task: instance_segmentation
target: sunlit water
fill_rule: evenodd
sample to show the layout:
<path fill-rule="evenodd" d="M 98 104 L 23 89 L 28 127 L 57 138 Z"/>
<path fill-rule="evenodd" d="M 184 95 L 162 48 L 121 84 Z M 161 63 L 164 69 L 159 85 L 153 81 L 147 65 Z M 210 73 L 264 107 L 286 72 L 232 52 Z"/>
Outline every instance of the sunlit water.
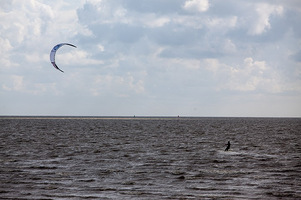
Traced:
<path fill-rule="evenodd" d="M 7 199 L 301 199 L 301 119 L 259 118 L 116 118 L 16 118 L 0 117 L 0 199 Z M 231 143 L 230 151 L 224 152 L 228 139 Z"/>

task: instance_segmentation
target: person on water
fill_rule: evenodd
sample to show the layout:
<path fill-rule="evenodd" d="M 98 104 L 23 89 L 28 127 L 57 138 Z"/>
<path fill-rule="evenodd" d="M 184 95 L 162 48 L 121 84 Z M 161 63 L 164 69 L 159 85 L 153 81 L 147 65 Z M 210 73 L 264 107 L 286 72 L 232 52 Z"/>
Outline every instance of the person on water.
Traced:
<path fill-rule="evenodd" d="M 228 151 L 230 149 L 230 145 L 231 145 L 229 140 L 226 148 L 225 151 Z"/>

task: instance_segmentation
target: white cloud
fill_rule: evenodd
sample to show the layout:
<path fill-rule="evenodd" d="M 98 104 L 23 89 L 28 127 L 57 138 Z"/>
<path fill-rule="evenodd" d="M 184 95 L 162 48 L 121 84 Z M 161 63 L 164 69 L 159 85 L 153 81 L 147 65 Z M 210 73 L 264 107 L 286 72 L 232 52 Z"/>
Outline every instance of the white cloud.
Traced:
<path fill-rule="evenodd" d="M 122 23 L 129 24 L 131 23 L 131 19 L 129 19 L 127 14 L 127 10 L 120 5 L 116 3 L 103 0 L 104 1 L 99 1 L 87 0 L 82 7 L 77 10 L 77 15 L 79 16 L 79 20 L 84 23 L 87 24 L 103 24 Z"/>
<path fill-rule="evenodd" d="M 236 46 L 231 39 L 227 39 L 227 37 L 223 42 L 223 48 L 221 48 L 225 51 L 223 52 L 231 53 L 235 53 L 237 51 Z"/>
<path fill-rule="evenodd" d="M 135 79 L 130 73 L 125 76 L 101 75 L 98 75 L 94 77 L 93 85 L 90 91 L 93 96 L 101 96 L 109 94 L 113 94 L 114 96 L 123 97 L 129 97 L 129 94 L 133 92 L 139 94 L 139 93 L 143 93 L 145 90 L 144 85 L 144 81 L 142 80 L 135 80 Z"/>
<path fill-rule="evenodd" d="M 7 77 L 5 77 L 2 81 L 1 79 L 2 85 L 2 89 L 10 93 L 12 92 L 20 94 L 27 94 L 37 96 L 35 95 L 40 95 L 50 93 L 56 95 L 61 95 L 62 93 L 63 92 L 58 89 L 57 83 L 38 82 L 34 82 L 23 76 L 19 75 L 11 75 Z"/>
<path fill-rule="evenodd" d="M 196 59 L 188 59 L 174 58 L 170 58 L 164 59 L 166 58 L 160 58 L 159 60 L 158 58 L 158 62 L 162 62 L 162 66 L 163 64 L 166 68 L 170 68 L 170 71 L 178 69 L 185 69 L 192 70 L 196 70 L 200 68 L 200 60 Z"/>
<path fill-rule="evenodd" d="M 234 29 L 237 25 L 238 18 L 235 16 L 223 17 L 213 16 L 207 17 L 209 16 L 176 16 L 172 18 L 172 22 L 178 25 L 184 26 L 188 28 L 195 29 L 202 29 L 207 28 L 211 31 L 214 32 L 218 31 L 221 34 L 228 32 L 230 30 Z"/>
<path fill-rule="evenodd" d="M 97 46 L 99 50 L 99 51 L 103 52 L 105 49 L 105 48 L 102 44 L 98 44 Z"/>
<path fill-rule="evenodd" d="M 24 42 L 24 40 L 32 39 L 33 38 L 38 37 L 44 32 L 47 27 L 47 21 L 53 18 L 53 13 L 50 7 L 37 1 L 21 1 L 15 0 L 10 2 L 10 9 L 1 13 L 0 21 L 2 26 L 0 30 L 1 36 L 7 38 L 11 44 L 15 45 Z"/>
<path fill-rule="evenodd" d="M 228 18 L 222 18 L 218 17 L 212 18 L 208 18 L 206 21 L 207 26 L 210 27 L 220 27 L 221 29 L 227 27 L 235 27 L 237 22 L 237 16 L 232 16 Z"/>
<path fill-rule="evenodd" d="M 129 87 L 137 93 L 143 93 L 145 90 L 144 85 L 144 81 L 142 80 L 135 81 L 134 77 L 129 74 L 128 77 L 129 80 L 128 81 Z"/>
<path fill-rule="evenodd" d="M 63 65 L 83 65 L 81 66 L 87 65 L 85 66 L 94 65 L 99 65 L 103 64 L 103 61 L 99 59 L 95 59 L 91 58 L 91 54 L 83 50 L 81 50 L 77 48 L 68 52 L 64 51 L 64 53 L 62 53 L 58 52 L 56 56 L 56 60 L 57 64 L 58 62 L 62 64 Z M 59 62 L 58 60 L 59 58 Z"/>
<path fill-rule="evenodd" d="M 157 16 L 153 14 L 148 14 L 150 15 L 147 15 L 143 18 L 142 19 L 138 19 L 136 20 L 141 20 L 142 24 L 144 24 L 148 27 L 152 28 L 161 27 L 165 25 L 171 21 L 169 17 L 163 16 L 161 17 L 157 17 Z"/>
<path fill-rule="evenodd" d="M 284 88 L 281 83 L 281 81 L 278 74 L 269 67 L 265 61 L 255 61 L 250 57 L 246 57 L 242 65 L 232 66 L 220 63 L 217 59 L 206 59 L 205 62 L 208 70 L 212 71 L 219 82 L 218 90 L 230 90 L 246 92 L 251 91 L 256 91 L 260 93 L 264 92 L 271 93 L 278 93 L 283 92 Z"/>
<path fill-rule="evenodd" d="M 15 75 L 13 75 L 9 77 L 9 83 L 7 84 L 2 84 L 2 88 L 5 90 L 10 91 L 22 91 L 25 87 L 24 88 L 24 83 L 23 79 L 25 79 L 21 76 Z"/>
<path fill-rule="evenodd" d="M 208 0 L 187 0 L 184 5 L 184 9 L 189 11 L 196 12 L 204 12 L 208 10 L 209 8 L 209 4 Z"/>
<path fill-rule="evenodd" d="M 270 19 L 271 15 L 282 15 L 283 11 L 283 7 L 281 6 L 272 5 L 264 3 L 259 3 L 261 4 L 257 4 L 255 10 L 257 15 L 256 18 L 253 23 L 250 27 L 248 33 L 252 35 L 259 35 L 271 28 Z"/>
<path fill-rule="evenodd" d="M 9 40 L 0 36 L 0 47 L 1 45 L 0 51 L 0 55 L 3 55 L 0 58 L 0 69 L 3 68 L 9 68 L 13 66 L 17 66 L 18 64 L 12 61 L 11 62 L 10 55 L 11 51 L 13 48 L 13 46 L 11 45 Z"/>

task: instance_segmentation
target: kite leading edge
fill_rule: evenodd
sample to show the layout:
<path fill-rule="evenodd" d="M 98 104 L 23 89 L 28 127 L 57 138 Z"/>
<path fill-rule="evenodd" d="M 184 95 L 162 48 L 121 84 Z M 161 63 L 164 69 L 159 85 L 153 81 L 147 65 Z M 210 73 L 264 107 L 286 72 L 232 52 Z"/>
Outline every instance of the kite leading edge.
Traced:
<path fill-rule="evenodd" d="M 50 60 L 53 66 L 58 70 L 62 72 L 65 72 L 63 71 L 56 65 L 55 60 L 55 55 L 57 50 L 61 47 L 65 45 L 68 45 L 76 48 L 76 46 L 68 43 L 59 43 L 61 44 L 56 44 L 58 45 L 54 46 L 50 53 Z"/>

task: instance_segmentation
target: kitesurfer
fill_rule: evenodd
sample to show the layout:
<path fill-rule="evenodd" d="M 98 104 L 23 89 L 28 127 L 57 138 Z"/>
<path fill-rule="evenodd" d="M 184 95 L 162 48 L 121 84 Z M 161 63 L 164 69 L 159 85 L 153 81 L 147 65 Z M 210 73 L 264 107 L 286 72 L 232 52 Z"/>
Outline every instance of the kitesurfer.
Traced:
<path fill-rule="evenodd" d="M 227 146 L 225 150 L 226 151 L 228 151 L 230 148 L 230 144 L 231 146 L 230 141 L 228 141 Z"/>

